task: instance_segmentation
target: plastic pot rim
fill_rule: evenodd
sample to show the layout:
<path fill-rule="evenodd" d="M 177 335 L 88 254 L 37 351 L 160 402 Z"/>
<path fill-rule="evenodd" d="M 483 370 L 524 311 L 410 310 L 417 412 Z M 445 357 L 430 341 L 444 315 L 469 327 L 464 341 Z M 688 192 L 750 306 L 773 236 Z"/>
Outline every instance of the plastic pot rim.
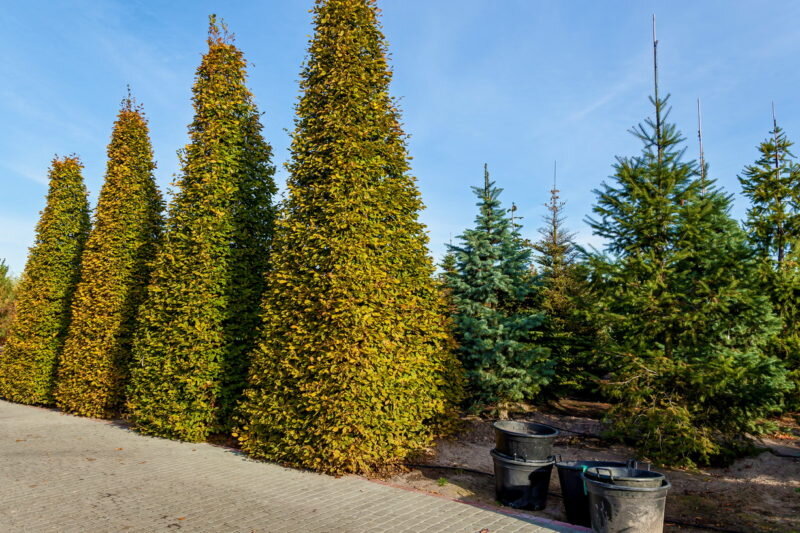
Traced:
<path fill-rule="evenodd" d="M 555 456 L 550 455 L 547 459 L 541 460 L 531 460 L 525 461 L 514 459 L 513 457 L 503 454 L 495 449 L 490 450 L 491 456 L 504 462 L 522 466 L 546 466 L 555 464 Z"/>
<path fill-rule="evenodd" d="M 556 437 L 560 434 L 559 430 L 548 425 L 534 422 L 525 422 L 509 420 L 498 420 L 493 423 L 493 428 L 507 434 L 528 438 L 552 438 Z M 524 424 L 528 424 L 543 427 L 553 432 L 544 434 L 538 434 L 522 433 L 496 426 L 498 423 L 509 422 Z"/>
<path fill-rule="evenodd" d="M 579 471 L 583 471 L 582 465 L 572 464 L 567 463 L 585 463 L 589 462 L 596 463 L 605 463 L 605 465 L 598 465 L 601 466 L 625 466 L 628 464 L 623 462 L 615 461 L 604 461 L 596 460 L 587 461 L 576 460 L 572 461 L 557 461 L 555 464 L 556 467 L 560 469 Z M 589 468 L 594 468 L 590 466 Z"/>
<path fill-rule="evenodd" d="M 608 480 L 612 482 L 616 480 L 631 482 L 642 482 L 653 481 L 659 479 L 666 479 L 666 476 L 662 473 L 650 470 L 642 470 L 640 471 L 655 474 L 651 476 L 642 476 L 638 477 L 634 476 L 627 476 L 623 475 L 619 476 L 604 474 L 599 471 L 601 469 L 607 469 L 610 467 L 602 466 L 595 466 L 593 467 L 588 467 L 586 473 L 597 477 L 589 477 L 589 479 L 593 479 L 597 481 L 604 480 Z"/>
<path fill-rule="evenodd" d="M 622 485 L 618 485 L 611 483 L 607 483 L 587 477 L 583 472 L 579 475 L 583 481 L 589 484 L 593 484 L 601 487 L 605 489 L 615 490 L 627 492 L 638 492 L 642 493 L 649 492 L 667 491 L 671 488 L 671 484 L 665 477 L 660 487 L 633 487 Z M 622 478 L 614 478 L 618 480 Z"/>

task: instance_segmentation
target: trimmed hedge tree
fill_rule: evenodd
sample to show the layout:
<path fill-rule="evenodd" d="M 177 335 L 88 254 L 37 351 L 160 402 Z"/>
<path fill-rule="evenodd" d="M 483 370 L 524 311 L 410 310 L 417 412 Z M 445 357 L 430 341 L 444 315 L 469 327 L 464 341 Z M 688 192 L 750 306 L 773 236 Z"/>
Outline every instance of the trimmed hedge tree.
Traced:
<path fill-rule="evenodd" d="M 302 79 L 288 184 L 289 196 L 277 225 L 273 261 L 264 302 L 261 341 L 255 352 L 242 412 L 241 445 L 252 456 L 330 473 L 375 471 L 426 445 L 450 413 L 461 384 L 444 300 L 433 277 L 433 264 L 427 253 L 425 228 L 417 219 L 422 204 L 414 179 L 408 175 L 408 158 L 398 110 L 388 92 L 391 74 L 386 57 L 386 46 L 379 24 L 374 0 L 318 0 L 313 11 L 316 25 Z"/>
<path fill-rule="evenodd" d="M 107 417 L 117 413 L 123 396 L 136 310 L 142 301 L 149 274 L 149 263 L 154 255 L 162 224 L 162 200 L 152 174 L 155 167 L 146 118 L 129 96 L 123 103 L 114 126 L 108 150 L 108 160 L 105 182 L 100 194 L 93 225 L 83 256 L 81 277 L 72 306 L 72 318 L 59 368 L 56 395 L 57 405 L 66 411 L 86 416 Z"/>
<path fill-rule="evenodd" d="M 77 157 L 54 158 L 49 174 L 49 188 L 46 204 L 36 228 L 36 236 L 18 287 L 15 315 L 5 347 L 0 352 L 0 396 L 8 400 L 28 404 L 52 405 L 57 365 L 70 320 L 70 303 L 79 277 L 81 256 L 90 226 L 89 209 L 86 190 L 81 173 L 82 165 Z"/>
<path fill-rule="evenodd" d="M 5 343 L 14 313 L 14 303 L 17 281 L 9 275 L 9 269 L 4 259 L 0 259 L 0 350 Z"/>
<path fill-rule="evenodd" d="M 182 174 L 177 183 L 178 191 L 169 209 L 163 242 L 156 256 L 146 299 L 140 311 L 134 341 L 128 407 L 133 422 L 144 433 L 196 442 L 229 425 L 231 411 L 238 400 L 246 380 L 247 354 L 253 350 L 273 222 L 274 167 L 270 163 L 271 149 L 261 135 L 260 115 L 246 84 L 246 61 L 223 25 L 220 29 L 212 15 L 207 49 L 197 73 L 193 101 L 196 115 L 189 128 L 191 141 L 182 154 Z"/>

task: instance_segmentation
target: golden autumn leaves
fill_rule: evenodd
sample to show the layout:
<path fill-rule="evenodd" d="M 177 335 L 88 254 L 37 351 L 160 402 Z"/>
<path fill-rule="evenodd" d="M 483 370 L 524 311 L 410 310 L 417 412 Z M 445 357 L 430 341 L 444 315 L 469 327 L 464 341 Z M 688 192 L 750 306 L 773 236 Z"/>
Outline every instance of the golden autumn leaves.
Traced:
<path fill-rule="evenodd" d="M 241 411 L 241 443 L 249 454 L 326 472 L 369 472 L 427 445 L 460 396 L 460 371 L 452 351 L 451 327 L 444 302 L 432 279 L 433 267 L 427 256 L 427 238 L 417 217 L 422 205 L 414 179 L 408 175 L 407 152 L 395 105 L 387 93 L 391 76 L 386 57 L 386 45 L 378 25 L 374 3 L 357 0 L 319 1 L 314 11 L 316 28 L 301 81 L 303 92 L 297 108 L 297 126 L 293 139 L 287 202 L 276 229 L 269 275 L 270 283 L 264 297 L 262 335 L 253 358 L 248 390 Z"/>
<path fill-rule="evenodd" d="M 30 250 L 25 269 L 20 281 L 16 304 L 16 315 L 12 323 L 7 341 L 0 353 L 0 397 L 24 404 L 52 404 L 58 359 L 68 330 L 71 300 L 79 275 L 80 259 L 90 227 L 88 199 L 81 172 L 82 165 L 76 156 L 53 159 L 49 175 L 49 188 L 45 208 L 37 225 L 35 241 Z"/>
<path fill-rule="evenodd" d="M 247 87 L 244 55 L 212 17 L 207 51 L 196 74 L 190 142 L 181 153 L 182 170 L 162 231 L 161 200 L 151 175 L 154 167 L 145 118 L 129 105 L 120 112 L 109 147 L 106 179 L 85 252 L 73 246 L 63 281 L 58 317 L 47 331 L 64 338 L 72 304 L 70 332 L 56 373 L 62 341 L 47 346 L 48 393 L 25 397 L 31 403 L 51 403 L 56 375 L 55 400 L 66 410 L 88 416 L 109 416 L 121 410 L 145 433 L 183 440 L 202 441 L 215 431 L 234 432 L 250 455 L 332 473 L 374 471 L 428 444 L 446 425 L 461 394 L 461 371 L 453 352 L 450 320 L 427 253 L 427 235 L 417 216 L 422 204 L 414 178 L 408 175 L 408 157 L 396 107 L 389 94 L 390 71 L 374 0 L 319 0 L 314 10 L 316 29 L 302 77 L 288 184 L 289 196 L 276 217 L 271 149 L 261 135 L 260 114 Z M 22 402 L 6 390 L 10 368 L 33 352 L 19 342 L 0 359 L 0 396 Z M 33 252 L 25 275 L 36 272 Z M 37 322 L 20 308 L 29 328 Z"/>
<path fill-rule="evenodd" d="M 108 417 L 119 411 L 127 379 L 131 340 L 136 311 L 142 302 L 157 241 L 160 237 L 162 201 L 153 176 L 155 165 L 146 122 L 142 112 L 129 98 L 124 101 L 115 123 L 108 149 L 108 160 L 104 186 L 101 190 L 92 228 L 82 257 L 81 276 L 73 301 L 69 335 L 60 358 L 56 394 L 57 405 L 67 411 L 85 416 Z"/>

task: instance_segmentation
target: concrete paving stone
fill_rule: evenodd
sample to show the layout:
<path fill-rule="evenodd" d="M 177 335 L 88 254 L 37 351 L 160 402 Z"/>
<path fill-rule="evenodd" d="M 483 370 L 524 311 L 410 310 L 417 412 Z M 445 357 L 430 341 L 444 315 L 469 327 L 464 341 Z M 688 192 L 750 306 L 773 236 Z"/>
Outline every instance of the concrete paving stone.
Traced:
<path fill-rule="evenodd" d="M 289 532 L 317 533 L 380 532 L 476 533 L 485 527 L 494 533 L 508 532 L 531 533 L 577 530 L 495 512 L 350 476 L 335 478 L 251 460 L 238 452 L 205 444 L 183 443 L 139 435 L 119 424 L 65 415 L 54 410 L 19 405 L 0 401 L 0 533 L 53 531 L 59 533 L 219 532 L 264 533 Z"/>

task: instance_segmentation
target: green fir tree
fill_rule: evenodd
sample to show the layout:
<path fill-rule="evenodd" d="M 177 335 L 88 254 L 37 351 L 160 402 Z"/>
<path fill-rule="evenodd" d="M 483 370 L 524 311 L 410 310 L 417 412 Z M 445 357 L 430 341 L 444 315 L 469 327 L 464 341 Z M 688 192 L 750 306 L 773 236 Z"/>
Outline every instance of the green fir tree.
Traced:
<path fill-rule="evenodd" d="M 445 283 L 450 276 L 456 274 L 456 267 L 457 263 L 456 258 L 454 253 L 448 249 L 448 250 L 443 257 L 439 265 L 439 268 L 441 271 L 439 275 L 439 280 Z"/>
<path fill-rule="evenodd" d="M 800 167 L 791 151 L 792 143 L 775 121 L 769 137 L 759 145 L 760 158 L 752 165 L 747 165 L 739 179 L 745 196 L 750 199 L 751 205 L 747 213 L 746 227 L 753 245 L 762 258 L 771 260 L 773 270 L 779 270 L 782 263 L 793 248 L 800 234 Z"/>
<path fill-rule="evenodd" d="M 657 90 L 654 98 L 655 120 L 650 119 L 633 131 L 645 146 L 640 157 L 618 158 L 612 185 L 602 185 L 594 211 L 598 219 L 588 219 L 596 234 L 607 239 L 607 255 L 596 254 L 590 259 L 599 300 L 597 313 L 608 332 L 608 342 L 600 348 L 613 360 L 615 368 L 607 384 L 607 393 L 618 401 L 610 413 L 613 432 L 636 445 L 648 457 L 662 463 L 690 465 L 735 452 L 743 432 L 757 432 L 759 419 L 778 409 L 788 385 L 784 371 L 775 359 L 765 356 L 763 350 L 776 333 L 778 323 L 766 298 L 750 287 L 756 269 L 743 233 L 729 215 L 730 198 L 718 191 L 694 162 L 683 161 L 682 138 L 674 125 L 667 122 L 666 99 L 659 99 Z"/>
<path fill-rule="evenodd" d="M 479 212 L 473 229 L 468 229 L 459 237 L 461 244 L 449 247 L 456 260 L 455 270 L 447 279 L 455 309 L 454 317 L 458 354 L 467 375 L 469 403 L 474 407 L 493 405 L 504 411 L 509 404 L 533 399 L 550 380 L 553 372 L 548 350 L 541 347 L 535 340 L 537 328 L 542 325 L 544 315 L 530 310 L 526 304 L 531 299 L 536 288 L 532 281 L 530 266 L 531 250 L 524 243 L 499 199 L 502 189 L 496 188 L 485 168 L 484 187 L 472 187 L 478 199 Z"/>
<path fill-rule="evenodd" d="M 389 94 L 391 73 L 375 0 L 318 0 L 313 10 L 315 29 L 302 77 L 288 184 L 289 195 L 276 227 L 275 245 L 264 305 L 261 340 L 255 352 L 241 418 L 240 438 L 243 449 L 252 456 L 330 473 L 375 472 L 430 444 L 452 413 L 460 388 L 459 369 L 452 352 L 452 339 L 446 303 L 433 277 L 435 269 L 428 255 L 426 230 L 417 217 L 423 205 L 414 178 L 409 175 L 408 157 L 398 109 Z"/>
<path fill-rule="evenodd" d="M 770 296 L 775 312 L 782 320 L 782 329 L 769 350 L 782 360 L 791 372 L 796 391 L 791 402 L 794 408 L 800 407 L 800 263 L 800 248 L 800 166 L 791 150 L 793 144 L 773 118 L 773 128 L 768 138 L 759 145 L 760 158 L 752 165 L 748 165 L 739 178 L 744 194 L 751 202 L 745 225 L 750 240 L 760 259 L 760 273 L 759 286 Z"/>
<path fill-rule="evenodd" d="M 207 50 L 198 69 L 193 91 L 194 119 L 189 128 L 191 141 L 181 154 L 182 172 L 177 181 L 178 191 L 169 208 L 164 237 L 155 260 L 145 302 L 139 313 L 132 354 L 128 407 L 134 425 L 145 433 L 190 441 L 204 440 L 210 432 L 227 428 L 246 379 L 248 352 L 252 349 L 258 324 L 258 309 L 263 290 L 274 216 L 272 198 L 275 191 L 270 147 L 261 136 L 260 114 L 246 85 L 246 60 L 223 25 L 221 29 L 212 15 Z"/>
<path fill-rule="evenodd" d="M 35 240 L 19 283 L 15 307 L 15 313 L 6 344 L 0 352 L 0 397 L 20 403 L 50 405 L 54 402 L 53 393 L 58 362 L 70 320 L 70 303 L 79 278 L 81 256 L 90 227 L 90 212 L 81 170 L 83 166 L 76 156 L 53 159 L 49 175 L 49 188 L 45 208 L 37 225 Z"/>
<path fill-rule="evenodd" d="M 549 394 L 557 397 L 595 391 L 597 379 L 604 369 L 592 355 L 592 351 L 597 341 L 598 327 L 594 324 L 586 266 L 581 261 L 581 253 L 574 241 L 574 234 L 565 227 L 564 203 L 560 198 L 554 179 L 550 200 L 545 206 L 548 212 L 544 219 L 545 224 L 539 231 L 541 238 L 532 245 L 541 287 L 535 300 L 536 306 L 547 316 L 542 329 L 541 344 L 550 349 L 551 359 L 555 365 L 553 378 L 546 390 Z"/>
<path fill-rule="evenodd" d="M 86 416 L 107 417 L 117 414 L 124 394 L 136 310 L 142 301 L 149 276 L 149 264 L 153 259 L 162 224 L 162 200 L 153 176 L 155 167 L 146 118 L 130 96 L 124 100 L 114 126 L 109 146 L 105 181 L 99 197 L 92 228 L 83 254 L 81 277 L 72 305 L 72 319 L 59 367 L 56 395 L 57 405 L 66 411 Z"/>

